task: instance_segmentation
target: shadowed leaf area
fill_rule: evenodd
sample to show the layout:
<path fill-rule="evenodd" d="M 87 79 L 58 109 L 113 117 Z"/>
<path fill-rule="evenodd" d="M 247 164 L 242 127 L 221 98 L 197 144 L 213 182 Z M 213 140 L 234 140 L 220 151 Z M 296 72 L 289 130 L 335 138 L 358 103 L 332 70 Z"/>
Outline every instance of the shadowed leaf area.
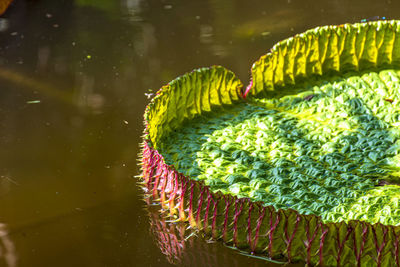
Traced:
<path fill-rule="evenodd" d="M 400 225 L 399 199 L 400 193 L 400 131 L 399 127 L 400 123 L 400 70 L 371 71 L 360 74 L 348 74 L 343 77 L 334 77 L 297 87 L 294 94 L 268 99 L 260 99 L 197 117 L 165 138 L 161 143 L 160 150 L 167 163 L 175 166 L 177 170 L 197 180 L 203 180 L 212 190 L 248 198 L 282 209 L 292 208 L 303 214 L 314 214 L 322 217 L 325 222 L 347 221 L 356 219 L 372 223 L 380 222 L 384 224 Z"/>

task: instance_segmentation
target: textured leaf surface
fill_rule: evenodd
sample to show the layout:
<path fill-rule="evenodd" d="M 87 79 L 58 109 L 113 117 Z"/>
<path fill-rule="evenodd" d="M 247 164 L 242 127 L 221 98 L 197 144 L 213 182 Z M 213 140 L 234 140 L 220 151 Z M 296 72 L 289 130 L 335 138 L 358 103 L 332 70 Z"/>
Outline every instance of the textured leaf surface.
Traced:
<path fill-rule="evenodd" d="M 279 43 L 272 48 L 270 53 L 261 57 L 252 67 L 252 76 L 253 82 L 246 94 L 253 96 L 268 96 L 277 93 L 285 87 L 291 86 L 300 81 L 316 76 L 336 74 L 352 71 L 361 71 L 373 68 L 392 67 L 400 66 L 400 39 L 396 36 L 400 30 L 400 21 L 379 21 L 371 23 L 347 24 L 336 26 L 319 27 L 293 37 Z"/>
<path fill-rule="evenodd" d="M 146 133 L 143 154 L 143 175 L 148 193 L 180 220 L 188 220 L 190 224 L 216 239 L 273 258 L 285 257 L 291 261 L 303 259 L 308 264 L 328 266 L 400 266 L 400 233 L 398 208 L 399 144 L 399 89 L 400 43 L 398 21 L 382 21 L 360 24 L 322 27 L 314 29 L 279 43 L 252 66 L 252 80 L 245 93 L 247 100 L 243 101 L 239 98 L 241 83 L 231 73 L 220 67 L 199 70 L 179 78 L 160 90 L 146 111 Z"/>
<path fill-rule="evenodd" d="M 159 138 L 165 136 L 173 130 L 178 128 L 183 122 L 212 109 L 219 108 L 233 103 L 238 101 L 240 97 L 241 82 L 237 79 L 233 73 L 222 67 L 216 66 L 215 67 L 199 69 L 181 77 L 176 79 L 169 84 L 163 87 L 152 101 L 147 108 L 145 116 L 147 124 L 147 131 L 154 146 L 157 147 Z"/>
<path fill-rule="evenodd" d="M 312 214 L 322 216 L 324 220 L 337 222 L 357 219 L 372 223 L 399 225 L 400 221 L 398 206 L 400 187 L 385 185 L 378 189 L 374 189 L 383 181 L 390 182 L 399 182 L 398 172 L 400 168 L 400 132 L 399 126 L 400 111 L 398 107 L 400 91 L 400 77 L 397 71 L 385 70 L 380 72 L 366 72 L 361 77 L 355 74 L 342 78 L 320 81 L 319 85 L 310 86 L 297 95 L 289 95 L 281 98 L 263 99 L 251 104 L 240 104 L 222 113 L 208 114 L 177 130 L 162 142 L 160 149 L 168 164 L 174 164 L 180 172 L 197 180 L 203 180 L 212 190 L 247 198 L 283 209 L 292 208 L 303 214 Z"/>

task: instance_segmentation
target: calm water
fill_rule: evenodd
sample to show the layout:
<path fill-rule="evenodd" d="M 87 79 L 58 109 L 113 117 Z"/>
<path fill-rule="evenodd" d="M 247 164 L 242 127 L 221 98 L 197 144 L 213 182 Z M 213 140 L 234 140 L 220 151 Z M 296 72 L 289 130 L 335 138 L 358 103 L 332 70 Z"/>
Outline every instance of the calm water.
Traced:
<path fill-rule="evenodd" d="M 182 266 L 278 266 L 264 261 L 243 256 L 219 243 L 209 243 L 199 237 L 192 237 L 185 241 L 185 226 L 169 224 L 161 219 L 154 207 L 149 208 L 142 199 L 134 177 L 139 172 L 136 161 L 142 130 L 142 116 L 150 89 L 156 90 L 177 76 L 198 67 L 219 64 L 231 69 L 247 84 L 251 64 L 277 41 L 316 26 L 352 22 L 379 15 L 394 18 L 400 18 L 400 4 L 394 1 L 328 1 L 204 0 L 200 1 L 90 0 L 61 1 L 47 0 L 17 0 L 0 20 L 0 266 L 170 266 L 174 264 Z"/>

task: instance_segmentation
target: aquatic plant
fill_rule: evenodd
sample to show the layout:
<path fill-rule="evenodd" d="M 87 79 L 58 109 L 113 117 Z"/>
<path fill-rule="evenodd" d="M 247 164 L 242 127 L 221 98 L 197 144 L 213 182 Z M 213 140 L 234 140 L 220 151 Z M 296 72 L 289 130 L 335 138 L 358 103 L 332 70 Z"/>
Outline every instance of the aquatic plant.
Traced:
<path fill-rule="evenodd" d="M 379 21 L 375 22 L 319 27 L 280 42 L 252 65 L 252 79 L 246 90 L 233 73 L 219 66 L 196 70 L 174 80 L 159 90 L 145 111 L 145 131 L 142 159 L 144 185 L 149 195 L 178 220 L 188 221 L 192 227 L 234 246 L 275 259 L 284 258 L 290 261 L 302 260 L 311 265 L 336 266 L 399 266 L 400 218 L 399 204 L 400 194 L 399 178 L 400 162 L 400 21 Z"/>

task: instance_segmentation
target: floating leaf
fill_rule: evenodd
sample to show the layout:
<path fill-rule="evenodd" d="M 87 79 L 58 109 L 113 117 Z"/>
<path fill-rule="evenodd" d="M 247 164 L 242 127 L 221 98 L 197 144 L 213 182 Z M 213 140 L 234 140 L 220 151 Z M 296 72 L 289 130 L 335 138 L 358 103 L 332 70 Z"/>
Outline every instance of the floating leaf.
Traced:
<path fill-rule="evenodd" d="M 242 248 L 248 247 L 252 252 L 266 253 L 271 258 L 283 256 L 291 260 L 302 259 L 309 264 L 323 264 L 329 266 L 352 264 L 362 266 L 386 265 L 397 260 L 398 234 L 400 230 L 400 218 L 398 210 L 399 186 L 390 184 L 398 174 L 400 163 L 397 146 L 400 141 L 398 99 L 400 92 L 400 56 L 399 43 L 400 21 L 380 21 L 369 23 L 316 28 L 279 43 L 269 53 L 253 64 L 251 82 L 242 95 L 241 83 L 232 73 L 221 67 L 196 70 L 173 81 L 161 89 L 148 107 L 145 114 L 146 128 L 143 155 L 143 176 L 150 192 L 170 199 L 166 207 L 173 214 L 210 234 L 214 238 L 231 242 Z M 267 235 L 258 235 L 257 226 Z M 172 193 L 163 188 L 174 188 Z"/>

